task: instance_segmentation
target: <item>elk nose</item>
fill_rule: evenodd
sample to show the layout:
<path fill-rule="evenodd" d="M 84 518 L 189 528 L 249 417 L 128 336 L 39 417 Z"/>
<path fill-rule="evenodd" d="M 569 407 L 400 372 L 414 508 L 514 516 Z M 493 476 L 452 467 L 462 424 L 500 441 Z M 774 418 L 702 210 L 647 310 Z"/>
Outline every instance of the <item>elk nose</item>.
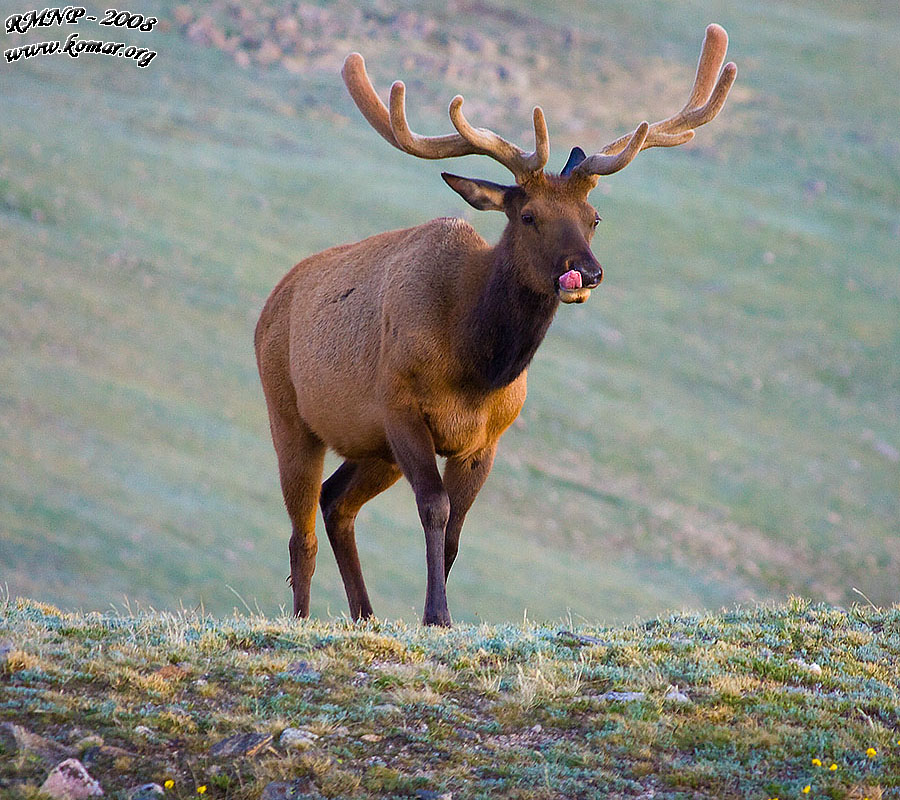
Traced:
<path fill-rule="evenodd" d="M 565 271 L 576 270 L 582 274 L 582 284 L 588 288 L 592 288 L 598 285 L 602 281 L 603 271 L 601 266 L 592 255 L 574 255 L 566 258 L 563 263 Z"/>

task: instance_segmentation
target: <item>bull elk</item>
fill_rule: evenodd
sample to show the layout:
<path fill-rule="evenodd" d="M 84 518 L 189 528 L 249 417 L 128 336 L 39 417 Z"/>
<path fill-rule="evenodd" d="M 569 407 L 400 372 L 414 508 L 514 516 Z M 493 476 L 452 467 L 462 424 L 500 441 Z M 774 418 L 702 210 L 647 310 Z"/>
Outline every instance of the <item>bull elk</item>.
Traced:
<path fill-rule="evenodd" d="M 348 55 L 341 73 L 350 94 L 369 124 L 394 147 L 425 160 L 476 154 L 495 159 L 513 173 L 515 184 L 505 185 L 443 173 L 444 181 L 475 209 L 503 211 L 509 220 L 498 244 L 492 247 L 461 219 L 440 218 L 412 228 L 384 233 L 310 256 L 294 266 L 269 295 L 255 331 L 255 346 L 285 502 L 292 524 L 289 551 L 294 614 L 307 617 L 317 548 L 316 509 L 320 506 L 354 620 L 373 615 L 358 557 L 353 523 L 362 505 L 405 476 L 413 489 L 426 540 L 427 578 L 423 623 L 450 625 L 445 582 L 457 553 L 462 523 L 492 466 L 498 439 L 519 413 L 526 397 L 526 370 L 561 303 L 583 303 L 602 279 L 602 269 L 589 247 L 600 217 L 586 199 L 601 177 L 621 170 L 643 149 L 683 144 L 718 114 L 735 79 L 736 65 L 724 62 L 728 35 L 718 24 L 707 27 L 691 96 L 680 112 L 652 125 L 645 122 L 591 156 L 574 147 L 560 174 L 544 172 L 550 147 L 542 109 L 533 108 L 535 151 L 528 153 L 489 130 L 473 127 L 462 113 L 463 97 L 455 96 L 448 109 L 455 133 L 428 137 L 412 132 L 406 118 L 404 83 L 391 86 L 389 108 L 379 99 L 358 53 Z M 319 488 L 327 448 L 346 460 Z M 447 459 L 442 476 L 435 457 Z"/>

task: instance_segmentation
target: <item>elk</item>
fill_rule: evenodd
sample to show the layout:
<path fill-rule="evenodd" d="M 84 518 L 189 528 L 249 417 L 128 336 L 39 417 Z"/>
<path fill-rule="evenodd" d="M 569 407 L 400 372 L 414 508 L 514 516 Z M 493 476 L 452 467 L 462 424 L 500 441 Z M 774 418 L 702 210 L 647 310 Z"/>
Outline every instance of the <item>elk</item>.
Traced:
<path fill-rule="evenodd" d="M 463 97 L 455 96 L 448 109 L 455 133 L 429 137 L 412 132 L 406 118 L 404 83 L 397 81 L 391 86 L 389 108 L 378 97 L 358 52 L 347 56 L 341 73 L 350 94 L 367 121 L 390 145 L 421 159 L 441 159 L 473 154 L 495 159 L 512 173 L 516 182 L 506 185 L 442 173 L 443 180 L 475 209 L 503 211 L 509 219 L 498 244 L 492 247 L 461 219 L 444 218 L 328 249 L 298 262 L 276 286 L 264 306 L 255 333 L 255 346 L 286 507 L 292 524 L 289 552 L 294 615 L 307 617 L 317 549 L 316 516 L 319 505 L 355 621 L 373 614 L 360 565 L 353 526 L 361 506 L 404 476 L 412 486 L 425 537 L 427 574 L 423 624 L 451 625 L 445 583 L 457 553 L 462 523 L 491 469 L 499 437 L 516 418 L 525 402 L 527 368 L 561 303 L 582 303 L 604 276 L 590 246 L 599 217 L 586 198 L 601 177 L 622 170 L 643 149 L 684 144 L 720 112 L 737 73 L 733 62 L 723 66 L 728 36 L 718 24 L 707 27 L 691 96 L 679 113 L 651 125 L 645 122 L 591 156 L 575 147 L 559 175 L 543 171 L 549 156 L 549 138 L 542 109 L 533 108 L 534 150 L 528 153 L 489 130 L 473 127 L 462 113 Z M 345 460 L 321 486 L 324 455 L 329 448 Z M 442 475 L 436 457 L 446 458 Z"/>

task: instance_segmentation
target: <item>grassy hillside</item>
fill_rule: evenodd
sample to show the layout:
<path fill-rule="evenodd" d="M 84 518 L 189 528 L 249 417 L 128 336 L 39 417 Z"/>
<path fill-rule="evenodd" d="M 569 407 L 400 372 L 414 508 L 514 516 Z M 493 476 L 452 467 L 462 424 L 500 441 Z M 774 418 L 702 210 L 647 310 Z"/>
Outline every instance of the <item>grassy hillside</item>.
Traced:
<path fill-rule="evenodd" d="M 740 78 L 723 116 L 683 149 L 648 152 L 593 195 L 604 220 L 595 248 L 607 278 L 586 307 L 563 308 L 533 366 L 522 421 L 505 436 L 493 475 L 469 518 L 450 586 L 451 611 L 466 622 L 575 616 L 608 620 L 797 594 L 847 604 L 856 586 L 879 604 L 894 602 L 900 559 L 900 161 L 896 88 L 884 77 L 900 73 L 900 16 L 894 3 L 846 2 L 530 4 L 496 3 L 299 3 L 291 30 L 263 3 L 172 6 L 149 1 L 137 9 L 164 22 L 138 42 L 160 52 L 147 69 L 104 57 L 46 57 L 0 65 L 0 561 L 9 590 L 71 607 L 104 609 L 124 596 L 156 608 L 203 607 L 220 614 L 243 602 L 272 615 L 287 601 L 287 529 L 251 346 L 253 324 L 268 291 L 294 261 L 323 247 L 444 214 L 462 214 L 492 237 L 502 221 L 472 212 L 442 185 L 440 168 L 502 180 L 502 173 L 475 158 L 438 166 L 397 154 L 366 126 L 344 94 L 337 71 L 344 52 L 364 51 L 378 86 L 406 78 L 413 124 L 429 133 L 447 130 L 446 103 L 455 91 L 464 91 L 472 118 L 522 140 L 532 102 L 547 110 L 556 169 L 572 144 L 597 148 L 640 120 L 668 114 L 684 101 L 704 26 L 714 20 L 728 28 Z M 414 619 L 424 591 L 424 545 L 410 491 L 400 485 L 363 509 L 359 523 L 361 557 L 378 615 Z M 333 559 L 323 541 L 313 591 L 314 614 L 338 614 L 346 607 Z M 46 28 L 3 45 L 56 37 Z"/>
<path fill-rule="evenodd" d="M 145 782 L 170 783 L 165 797 L 186 800 L 204 786 L 206 798 L 256 799 L 270 782 L 289 781 L 308 797 L 369 797 L 540 798 L 888 798 L 900 795 L 900 612 L 865 608 L 839 609 L 793 601 L 792 605 L 711 615 L 675 615 L 617 629 L 548 624 L 461 626 L 449 631 L 392 623 L 350 624 L 243 616 L 219 620 L 197 614 L 70 614 L 38 602 L 4 602 L 0 617 L 5 662 L 0 669 L 0 794 L 15 799 L 29 798 L 58 758 L 79 755 L 109 796 Z"/>

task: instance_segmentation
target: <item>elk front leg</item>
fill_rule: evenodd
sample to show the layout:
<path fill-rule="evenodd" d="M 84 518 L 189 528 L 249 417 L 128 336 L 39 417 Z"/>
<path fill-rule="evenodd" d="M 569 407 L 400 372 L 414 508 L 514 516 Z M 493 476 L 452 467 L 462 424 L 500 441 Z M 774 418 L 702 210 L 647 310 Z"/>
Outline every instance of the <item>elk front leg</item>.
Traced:
<path fill-rule="evenodd" d="M 437 467 L 434 443 L 430 432 L 423 419 L 416 412 L 392 413 L 388 433 L 389 442 L 397 462 L 412 486 L 425 535 L 426 547 L 427 579 L 425 604 L 423 618 L 423 624 L 451 626 L 451 619 L 447 603 L 445 581 L 445 531 L 450 515 L 450 500 Z"/>
<path fill-rule="evenodd" d="M 445 579 L 448 575 L 458 551 L 460 533 L 466 515 L 491 470 L 496 450 L 496 442 L 468 459 L 449 458 L 446 464 L 443 481 L 449 497 L 451 510 L 445 534 L 445 557 L 444 561 Z"/>
<path fill-rule="evenodd" d="M 356 546 L 354 525 L 357 514 L 363 504 L 395 483 L 401 475 L 398 465 L 379 459 L 367 459 L 360 461 L 345 461 L 338 469 L 322 486 L 320 502 L 327 533 L 334 552 L 347 595 L 351 615 L 354 620 L 371 617 L 373 613 L 363 577 Z"/>

